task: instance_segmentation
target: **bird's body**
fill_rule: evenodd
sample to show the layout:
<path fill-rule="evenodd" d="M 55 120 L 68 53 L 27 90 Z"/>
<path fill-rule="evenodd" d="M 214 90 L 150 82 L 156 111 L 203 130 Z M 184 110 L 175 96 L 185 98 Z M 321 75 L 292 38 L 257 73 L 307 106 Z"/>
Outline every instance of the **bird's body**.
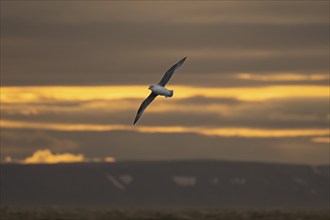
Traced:
<path fill-rule="evenodd" d="M 142 103 L 138 111 L 133 124 L 137 124 L 136 123 L 142 115 L 144 111 L 147 107 L 158 95 L 166 97 L 166 98 L 174 96 L 173 95 L 173 90 L 168 90 L 165 86 L 175 71 L 177 69 L 183 64 L 186 59 L 186 57 L 182 59 L 170 68 L 165 74 L 158 84 L 149 86 L 149 88 L 152 92 L 151 93 Z"/>
<path fill-rule="evenodd" d="M 165 87 L 158 85 L 153 85 L 149 87 L 150 90 L 157 95 L 163 96 L 167 98 L 170 97 L 174 96 L 173 95 L 173 90 L 169 90 Z"/>

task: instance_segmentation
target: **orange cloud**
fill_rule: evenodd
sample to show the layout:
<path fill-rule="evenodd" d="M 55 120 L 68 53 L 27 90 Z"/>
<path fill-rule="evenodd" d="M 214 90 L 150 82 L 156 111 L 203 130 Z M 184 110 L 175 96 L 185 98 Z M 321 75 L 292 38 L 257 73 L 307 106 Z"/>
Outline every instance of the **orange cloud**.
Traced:
<path fill-rule="evenodd" d="M 313 142 L 318 143 L 330 143 L 330 137 L 316 137 L 312 139 Z"/>
<path fill-rule="evenodd" d="M 49 164 L 58 163 L 69 163 L 82 162 L 86 159 L 85 158 L 82 154 L 74 154 L 68 153 L 58 154 L 54 154 L 48 149 L 42 149 L 44 150 L 39 150 L 35 152 L 34 152 L 32 156 L 28 157 L 22 161 L 25 164 L 38 164 L 45 163 Z"/>
<path fill-rule="evenodd" d="M 36 87 L 1 87 L 0 99 L 2 103 L 31 103 L 49 101 L 86 101 L 102 99 L 103 100 L 114 100 L 128 98 L 145 98 L 149 93 L 146 86 L 40 86 Z M 260 87 L 256 88 L 252 87 L 224 88 L 198 87 L 181 86 L 168 86 L 175 89 L 175 98 L 188 98 L 198 96 L 217 98 L 234 98 L 247 101 L 254 101 L 265 100 L 275 98 L 282 98 L 301 97 L 305 98 L 312 97 L 329 97 L 329 86 L 288 85 Z"/>
<path fill-rule="evenodd" d="M 197 127 L 171 126 L 142 126 L 120 125 L 108 125 L 86 124 L 70 124 L 48 123 L 27 122 L 17 121 L 1 120 L 0 123 L 1 127 L 10 128 L 42 129 L 52 130 L 69 131 L 112 131 L 116 130 L 133 131 L 144 133 L 191 133 L 208 136 L 238 137 L 257 137 L 261 138 L 274 137 L 303 137 L 320 136 L 329 135 L 329 129 L 265 129 L 243 128 L 231 128 Z"/>
<path fill-rule="evenodd" d="M 87 158 L 82 154 L 63 153 L 55 154 L 48 149 L 41 149 L 36 151 L 31 155 L 33 156 L 28 157 L 21 161 L 15 161 L 25 164 L 45 164 L 66 163 L 87 162 L 114 162 L 116 161 L 114 157 L 108 156 L 104 158 Z M 11 157 L 7 156 L 4 162 L 7 163 L 15 162 Z"/>
<path fill-rule="evenodd" d="M 237 76 L 238 79 L 250 80 L 263 81 L 309 81 L 328 80 L 329 78 L 329 76 L 325 74 L 309 74 L 311 75 L 293 73 L 273 74 L 262 75 L 256 74 L 242 73 Z"/>
<path fill-rule="evenodd" d="M 250 138 L 254 137 L 265 138 L 271 137 L 275 138 L 286 137 L 299 137 L 306 136 L 325 135 L 329 134 L 329 129 L 265 129 L 243 128 L 216 128 L 194 127 L 137 127 L 138 131 L 149 133 L 194 133 L 202 135 L 211 136 L 236 137 L 243 137 Z"/>
<path fill-rule="evenodd" d="M 109 156 L 104 158 L 104 162 L 115 162 L 116 161 L 114 157 Z"/>

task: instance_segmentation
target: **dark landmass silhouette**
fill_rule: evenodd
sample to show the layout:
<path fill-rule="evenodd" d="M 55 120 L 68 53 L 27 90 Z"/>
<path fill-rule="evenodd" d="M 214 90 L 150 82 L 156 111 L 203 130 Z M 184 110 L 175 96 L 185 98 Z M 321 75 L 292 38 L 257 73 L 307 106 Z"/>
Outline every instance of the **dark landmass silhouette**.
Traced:
<path fill-rule="evenodd" d="M 34 206 L 81 207 L 130 207 L 167 208 L 175 207 L 220 208 L 251 208 L 255 209 L 280 208 L 294 208 L 329 209 L 329 166 L 316 166 L 243 162 L 213 161 L 171 161 L 153 162 L 134 161 L 130 162 L 102 163 L 85 163 L 42 165 L 1 164 L 1 206 L 21 206 L 25 207 Z"/>

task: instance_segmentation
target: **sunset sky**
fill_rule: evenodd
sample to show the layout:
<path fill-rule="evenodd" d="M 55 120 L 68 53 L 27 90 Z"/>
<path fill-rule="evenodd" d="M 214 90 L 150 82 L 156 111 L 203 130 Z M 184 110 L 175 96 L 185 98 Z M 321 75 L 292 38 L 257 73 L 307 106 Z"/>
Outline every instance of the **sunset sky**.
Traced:
<path fill-rule="evenodd" d="M 138 1 L 1 1 L 1 162 L 40 163 L 137 160 L 213 159 L 312 164 L 329 164 L 329 87 L 329 1 Z M 136 125 L 132 125 L 138 107 L 150 92 L 147 86 L 157 83 L 166 71 L 183 57 L 188 57 L 185 63 L 173 76 L 167 87 L 174 90 L 174 96 L 169 99 L 158 97 L 149 107 Z"/>

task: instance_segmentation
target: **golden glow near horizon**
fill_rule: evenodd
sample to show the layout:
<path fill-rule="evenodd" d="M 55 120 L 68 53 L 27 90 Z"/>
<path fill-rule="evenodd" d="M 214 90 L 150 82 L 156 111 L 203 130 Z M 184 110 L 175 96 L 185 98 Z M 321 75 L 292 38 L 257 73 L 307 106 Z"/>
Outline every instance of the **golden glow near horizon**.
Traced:
<path fill-rule="evenodd" d="M 288 73 L 276 74 L 271 74 L 263 75 L 259 74 L 241 73 L 242 74 L 238 74 L 237 78 L 240 79 L 248 80 L 265 81 L 309 81 L 328 80 L 329 78 L 329 76 L 325 74 L 312 74 L 308 75 L 304 74 Z"/>
<path fill-rule="evenodd" d="M 142 126 L 120 125 L 110 125 L 88 124 L 71 124 L 49 123 L 25 122 L 19 121 L 1 120 L 0 123 L 1 127 L 8 128 L 40 129 L 64 131 L 121 131 L 119 130 L 128 131 L 134 131 L 144 133 L 192 133 L 200 135 L 209 136 L 236 137 L 255 138 L 266 138 L 273 137 L 271 138 L 290 137 L 300 137 L 323 136 L 330 134 L 329 129 L 272 129 L 238 128 L 227 127 L 227 128 L 198 127 L 170 126 Z"/>
<path fill-rule="evenodd" d="M 34 87 L 1 87 L 0 99 L 2 103 L 30 103 L 50 101 L 77 101 L 100 100 L 112 100 L 130 98 L 145 98 L 150 92 L 148 91 L 146 86 L 38 86 Z M 312 97 L 329 97 L 329 86 L 288 85 L 276 86 L 252 87 L 226 88 L 198 87 L 179 86 L 172 85 L 168 87 L 175 89 L 175 97 L 178 99 L 199 96 L 214 98 L 234 98 L 245 101 L 258 101 L 276 98 L 288 98 L 301 97 L 305 98 Z"/>
<path fill-rule="evenodd" d="M 63 153 L 61 154 L 54 154 L 48 149 L 42 149 L 44 150 L 39 150 L 33 153 L 33 155 L 23 160 L 22 163 L 27 164 L 40 164 L 44 163 L 45 164 L 62 163 L 66 163 L 83 162 L 85 159 L 84 155 L 80 154 Z"/>
<path fill-rule="evenodd" d="M 13 106 L 2 106 L 0 110 L 13 111 L 19 111 L 20 114 L 27 115 L 38 114 L 39 110 L 48 107 L 41 106 L 28 108 L 30 103 L 41 104 L 45 102 L 86 101 L 90 101 L 101 100 L 101 101 L 87 104 L 87 110 L 92 108 L 100 110 L 108 108 L 111 111 L 127 109 L 132 108 L 132 103 L 108 106 L 104 100 L 121 100 L 129 98 L 145 98 L 149 92 L 145 86 L 42 86 L 38 87 L 1 87 L 1 103 Z M 1 127 L 12 128 L 42 129 L 68 131 L 104 131 L 121 130 L 134 131 L 146 133 L 192 133 L 207 136 L 240 137 L 297 137 L 302 136 L 311 137 L 329 135 L 329 129 L 258 129 L 241 127 L 233 128 L 196 127 L 174 126 L 141 126 L 133 127 L 129 125 L 115 124 L 106 125 L 94 124 L 67 124 L 44 122 L 33 122 L 9 120 L 4 119 L 0 121 Z M 301 85 L 291 86 L 271 86 L 256 88 L 243 87 L 241 88 L 203 88 L 183 86 L 172 86 L 175 90 L 176 99 L 191 98 L 198 96 L 217 98 L 233 98 L 246 101 L 258 101 L 276 98 L 297 98 L 320 97 L 325 98 L 329 97 L 329 86 L 305 86 Z M 229 111 L 223 106 L 203 106 L 203 109 L 197 108 L 198 111 L 209 111 L 225 113 Z M 313 142 L 324 143 L 325 139 L 323 137 L 313 138 Z M 156 104 L 153 112 L 168 110 L 166 107 L 158 108 Z M 25 104 L 24 108 L 21 106 L 16 107 L 15 104 Z M 179 111 L 180 106 L 170 106 Z M 47 108 L 57 109 L 53 105 Z M 76 111 L 82 111 L 79 105 Z M 68 108 L 64 108 L 66 112 Z"/>
<path fill-rule="evenodd" d="M 313 142 L 318 143 L 330 143 L 330 137 L 316 137 L 312 139 Z"/>
<path fill-rule="evenodd" d="M 20 161 L 13 161 L 11 157 L 9 158 L 11 159 L 3 162 L 8 163 L 12 163 L 33 164 L 46 164 L 65 163 L 71 163 L 92 162 L 115 162 L 115 158 L 110 156 L 105 157 L 104 159 L 100 158 L 86 158 L 83 154 L 61 153 L 53 153 L 51 150 L 47 149 L 40 149 L 36 151 L 35 151 L 32 155 Z"/>

